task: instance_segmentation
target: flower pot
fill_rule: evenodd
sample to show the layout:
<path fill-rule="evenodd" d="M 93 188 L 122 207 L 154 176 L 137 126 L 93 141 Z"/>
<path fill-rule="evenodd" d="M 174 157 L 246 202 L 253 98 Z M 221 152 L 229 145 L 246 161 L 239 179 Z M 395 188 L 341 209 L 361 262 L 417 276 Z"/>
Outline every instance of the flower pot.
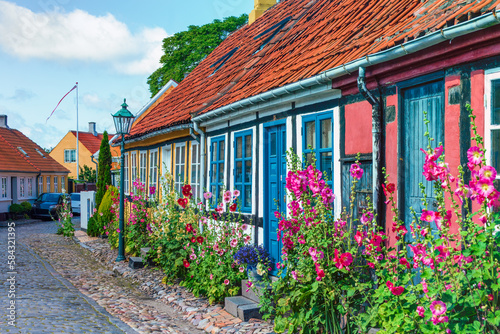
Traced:
<path fill-rule="evenodd" d="M 247 265 L 247 273 L 248 279 L 254 283 L 262 280 L 262 276 L 257 273 L 257 270 L 256 265 L 249 265 L 251 264 Z"/>

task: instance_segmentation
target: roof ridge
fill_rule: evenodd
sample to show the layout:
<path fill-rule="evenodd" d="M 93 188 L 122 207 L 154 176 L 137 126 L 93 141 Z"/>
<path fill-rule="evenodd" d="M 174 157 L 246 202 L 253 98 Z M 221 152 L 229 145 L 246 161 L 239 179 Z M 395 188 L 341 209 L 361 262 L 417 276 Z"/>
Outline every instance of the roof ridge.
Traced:
<path fill-rule="evenodd" d="M 2 138 L 7 144 L 8 145 L 20 156 L 28 163 L 34 167 L 34 168 L 40 172 L 42 170 L 28 160 L 20 151 L 16 148 L 0 134 L 0 138 Z M 13 130 L 11 129 L 7 129 L 11 131 Z M 26 137 L 29 141 L 30 139 Z"/>

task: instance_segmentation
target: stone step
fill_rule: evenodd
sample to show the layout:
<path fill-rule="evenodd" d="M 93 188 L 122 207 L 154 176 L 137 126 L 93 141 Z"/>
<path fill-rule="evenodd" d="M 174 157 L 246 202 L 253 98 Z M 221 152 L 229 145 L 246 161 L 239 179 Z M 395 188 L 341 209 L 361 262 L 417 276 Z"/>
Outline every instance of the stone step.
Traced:
<path fill-rule="evenodd" d="M 144 247 L 140 249 L 141 257 L 143 258 L 147 258 L 147 254 L 150 250 L 152 248 L 148 247 Z"/>
<path fill-rule="evenodd" d="M 245 297 L 241 296 L 236 296 L 232 297 L 225 297 L 225 310 L 232 315 L 239 318 L 243 321 L 248 321 L 252 318 L 261 319 L 261 316 L 259 312 L 259 308 L 258 304 L 251 300 Z"/>
<path fill-rule="evenodd" d="M 252 287 L 248 289 L 246 283 L 247 285 L 248 280 L 242 280 L 242 295 L 247 298 L 257 303 L 258 304 L 260 300 L 260 297 L 263 295 L 265 287 L 264 283 L 258 282 L 254 283 Z M 270 289 L 270 286 L 268 286 L 267 289 Z"/>
<path fill-rule="evenodd" d="M 137 269 L 142 268 L 144 267 L 144 263 L 142 258 L 140 257 L 130 257 L 129 260 L 129 267 L 132 269 Z"/>

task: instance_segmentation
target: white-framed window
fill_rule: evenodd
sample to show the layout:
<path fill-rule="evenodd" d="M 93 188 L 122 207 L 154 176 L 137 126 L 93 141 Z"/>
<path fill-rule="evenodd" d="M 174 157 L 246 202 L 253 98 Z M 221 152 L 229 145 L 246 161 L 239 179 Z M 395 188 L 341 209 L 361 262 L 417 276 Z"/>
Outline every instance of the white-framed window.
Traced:
<path fill-rule="evenodd" d="M 64 161 L 65 163 L 69 163 L 76 162 L 76 150 L 74 149 L 68 149 L 64 150 Z"/>
<path fill-rule="evenodd" d="M 185 143 L 176 143 L 175 146 L 175 155 L 174 174 L 175 172 L 174 179 L 174 185 L 176 190 L 180 193 L 182 192 L 182 187 L 185 181 L 185 171 L 186 151 L 186 147 Z"/>
<path fill-rule="evenodd" d="M 39 176 L 41 177 L 38 177 L 38 195 L 42 194 L 43 192 L 43 177 Z"/>
<path fill-rule="evenodd" d="M 19 192 L 20 198 L 25 198 L 25 179 L 24 177 L 20 177 L 19 180 Z"/>
<path fill-rule="evenodd" d="M 27 196 L 29 197 L 33 197 L 33 178 L 28 178 L 27 181 Z"/>
<path fill-rule="evenodd" d="M 158 149 L 154 150 L 150 150 L 149 172 L 149 184 L 148 191 L 151 196 L 154 194 L 150 194 L 153 186 L 155 191 L 154 193 L 156 193 L 157 188 L 158 170 Z"/>
<path fill-rule="evenodd" d="M 200 175 L 201 168 L 200 161 L 200 146 L 198 142 L 192 141 L 191 148 L 191 183 L 193 196 L 196 200 L 201 198 Z"/>
<path fill-rule="evenodd" d="M 131 160 L 131 179 L 133 183 L 138 177 L 137 168 L 137 153 L 135 152 L 131 152 Z"/>
<path fill-rule="evenodd" d="M 128 153 L 124 153 L 124 191 L 125 193 L 129 193 L 129 186 L 130 188 L 129 181 L 129 155 Z"/>
<path fill-rule="evenodd" d="M 171 172 L 171 145 L 167 145 L 162 148 L 162 172 L 163 176 L 166 172 Z"/>
<path fill-rule="evenodd" d="M 487 151 L 486 158 L 488 164 L 492 166 L 498 171 L 500 171 L 500 68 L 493 71 L 487 71 L 485 77 L 485 97 L 486 101 L 485 120 L 485 147 Z M 500 173 L 497 174 L 497 179 L 500 179 Z"/>
<path fill-rule="evenodd" d="M 2 177 L 1 180 L 1 198 L 7 198 L 8 196 L 8 190 L 7 177 Z"/>
<path fill-rule="evenodd" d="M 65 191 L 66 187 L 65 181 L 65 177 L 63 176 L 61 176 L 61 190 L 64 191 Z"/>
<path fill-rule="evenodd" d="M 51 185 L 50 176 L 47 176 L 46 179 L 46 192 L 51 192 Z"/>
<path fill-rule="evenodd" d="M 53 177 L 54 188 L 54 192 L 58 192 L 58 177 L 56 176 Z"/>
<path fill-rule="evenodd" d="M 140 151 L 139 160 L 139 177 L 142 184 L 146 185 L 147 178 L 146 180 L 147 172 L 147 151 Z"/>

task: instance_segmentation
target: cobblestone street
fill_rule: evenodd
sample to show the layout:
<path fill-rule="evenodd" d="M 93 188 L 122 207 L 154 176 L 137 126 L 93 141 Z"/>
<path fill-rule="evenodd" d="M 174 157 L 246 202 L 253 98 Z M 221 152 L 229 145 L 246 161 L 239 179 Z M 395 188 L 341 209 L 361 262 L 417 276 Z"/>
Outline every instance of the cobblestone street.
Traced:
<path fill-rule="evenodd" d="M 202 333 L 185 321 L 175 319 L 178 316 L 175 311 L 157 303 L 142 292 L 130 281 L 116 276 L 101 264 L 93 259 L 90 253 L 72 240 L 55 235 L 56 225 L 52 222 L 38 222 L 36 223 L 16 226 L 16 321 L 14 327 L 8 324 L 8 307 L 10 300 L 8 296 L 10 285 L 7 281 L 9 277 L 7 242 L 8 228 L 0 228 L 0 247 L 4 259 L 0 265 L 3 290 L 0 296 L 2 307 L 0 326 L 0 333 L 152 333 Z"/>

